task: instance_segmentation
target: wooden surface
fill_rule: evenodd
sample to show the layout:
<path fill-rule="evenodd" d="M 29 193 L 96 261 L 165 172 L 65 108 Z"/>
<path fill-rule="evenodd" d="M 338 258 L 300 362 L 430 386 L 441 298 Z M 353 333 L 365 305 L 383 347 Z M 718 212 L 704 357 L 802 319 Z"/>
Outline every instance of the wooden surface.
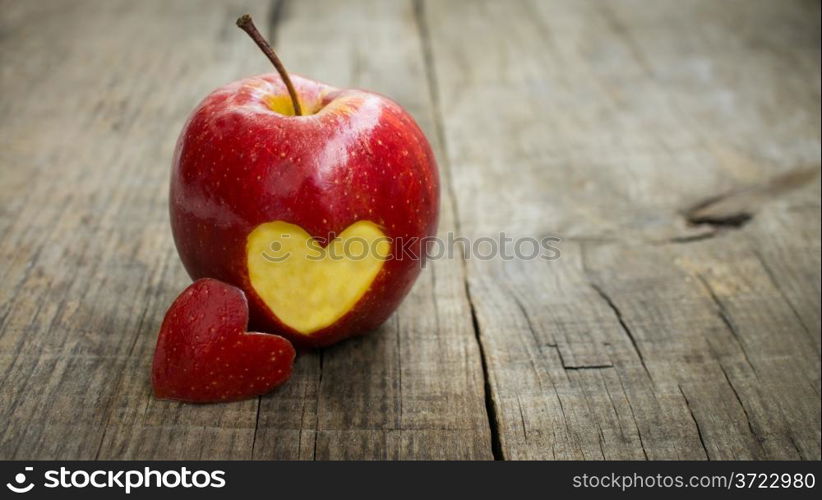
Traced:
<path fill-rule="evenodd" d="M 0 380 L 0 459 L 244 459 L 434 458 L 439 459 L 820 459 L 820 6 L 816 1 L 378 1 L 23 2 L 4 0 L 0 6 Z M 271 68 L 233 21 L 247 11 L 266 26 L 289 70 L 337 85 L 369 88 L 394 97 L 416 117 L 435 147 L 443 179 L 441 235 L 561 237 L 557 260 L 453 258 L 433 261 L 397 313 L 376 333 L 299 357 L 292 381 L 270 395 L 242 403 L 196 406 L 157 401 L 150 396 L 149 366 L 162 314 L 188 280 L 173 248 L 166 209 L 168 173 L 174 141 L 188 113 L 213 87 Z"/>

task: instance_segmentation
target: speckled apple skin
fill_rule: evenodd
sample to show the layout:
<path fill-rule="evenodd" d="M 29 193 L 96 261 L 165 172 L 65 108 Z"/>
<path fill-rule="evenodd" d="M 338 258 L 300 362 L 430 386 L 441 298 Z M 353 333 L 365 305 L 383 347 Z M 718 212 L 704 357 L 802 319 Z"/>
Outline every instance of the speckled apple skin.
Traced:
<path fill-rule="evenodd" d="M 170 192 L 170 212 L 173 235 L 181 259 L 191 278 L 213 277 L 245 290 L 249 303 L 252 328 L 280 334 L 300 346 L 321 347 L 375 329 L 389 317 L 409 291 L 422 268 L 424 238 L 436 235 L 439 203 L 439 180 L 437 166 L 429 143 L 411 116 L 400 106 L 386 97 L 361 90 L 341 90 L 294 75 L 293 81 L 305 109 L 322 109 L 314 114 L 298 117 L 273 112 L 265 102 L 271 96 L 288 95 L 278 75 L 272 73 L 245 79 L 220 88 L 204 99 L 194 110 L 178 140 L 173 161 Z M 392 254 L 359 302 L 334 324 L 305 336 L 282 323 L 256 294 L 249 280 L 246 259 L 246 237 L 259 224 L 278 220 L 298 225 L 317 239 L 337 234 L 356 221 L 369 220 L 379 225 L 387 237 L 413 243 L 403 251 L 398 244 L 392 245 Z"/>
<path fill-rule="evenodd" d="M 291 375 L 296 351 L 289 341 L 282 337 L 266 333 L 246 332 L 248 313 L 246 298 L 240 289 L 213 279 L 200 279 L 185 289 L 170 307 L 161 326 L 152 365 L 152 386 L 156 397 L 195 403 L 225 402 L 252 398 L 266 393 L 285 382 Z"/>

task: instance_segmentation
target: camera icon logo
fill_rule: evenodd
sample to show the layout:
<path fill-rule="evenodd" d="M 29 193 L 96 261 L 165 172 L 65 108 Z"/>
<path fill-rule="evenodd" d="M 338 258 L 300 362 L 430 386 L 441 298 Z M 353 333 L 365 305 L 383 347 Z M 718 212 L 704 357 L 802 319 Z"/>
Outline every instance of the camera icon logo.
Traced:
<path fill-rule="evenodd" d="M 25 473 L 17 473 L 14 478 L 16 484 L 10 483 L 5 483 L 8 489 L 15 493 L 26 493 L 30 491 L 35 487 L 34 483 L 29 483 L 24 485 L 27 479 Z M 33 467 L 25 467 L 24 471 L 29 472 L 33 471 Z"/>

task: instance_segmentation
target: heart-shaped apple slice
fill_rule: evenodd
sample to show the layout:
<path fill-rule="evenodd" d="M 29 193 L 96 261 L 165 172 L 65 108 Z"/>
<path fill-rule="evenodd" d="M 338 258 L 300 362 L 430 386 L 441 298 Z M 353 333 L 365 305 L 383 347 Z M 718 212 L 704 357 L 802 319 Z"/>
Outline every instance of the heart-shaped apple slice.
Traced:
<path fill-rule="evenodd" d="M 214 279 L 199 279 L 184 290 L 169 308 L 161 327 L 153 361 L 152 380 L 155 397 L 198 403 L 233 401 L 262 395 L 285 382 L 290 376 L 296 352 L 289 341 L 276 335 L 246 331 L 248 320 L 248 306 L 244 293 L 239 289 Z"/>

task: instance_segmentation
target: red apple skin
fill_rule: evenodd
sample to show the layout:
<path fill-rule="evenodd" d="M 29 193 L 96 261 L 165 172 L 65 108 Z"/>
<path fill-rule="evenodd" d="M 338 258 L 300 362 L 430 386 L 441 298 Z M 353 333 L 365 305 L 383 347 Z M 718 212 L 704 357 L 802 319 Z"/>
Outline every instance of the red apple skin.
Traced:
<path fill-rule="evenodd" d="M 267 95 L 288 96 L 279 75 L 272 73 L 237 81 L 214 91 L 196 107 L 183 129 L 174 154 L 170 192 L 170 217 L 175 243 L 185 268 L 194 280 L 208 276 L 234 285 L 246 292 L 250 309 L 250 325 L 257 330 L 277 333 L 304 347 L 321 347 L 375 329 L 392 314 L 418 277 L 424 261 L 424 239 L 436 235 L 439 201 L 439 180 L 436 161 L 424 135 L 407 111 L 386 97 L 360 90 L 341 90 L 294 75 L 292 79 L 307 115 L 296 117 L 272 111 L 266 104 Z M 282 323 L 254 291 L 247 274 L 246 237 L 259 224 L 278 220 L 296 224 L 317 239 L 337 234 L 360 219 L 378 223 L 387 237 L 408 243 L 404 252 L 397 243 L 370 288 L 352 309 L 332 325 L 305 336 Z"/>
<path fill-rule="evenodd" d="M 292 373 L 295 351 L 290 342 L 281 336 L 246 331 L 248 312 L 246 298 L 240 289 L 213 279 L 196 280 L 180 294 L 170 307 L 161 326 L 152 365 L 152 385 L 156 398 L 196 403 L 211 403 L 244 400 L 265 394 L 287 381 Z"/>

